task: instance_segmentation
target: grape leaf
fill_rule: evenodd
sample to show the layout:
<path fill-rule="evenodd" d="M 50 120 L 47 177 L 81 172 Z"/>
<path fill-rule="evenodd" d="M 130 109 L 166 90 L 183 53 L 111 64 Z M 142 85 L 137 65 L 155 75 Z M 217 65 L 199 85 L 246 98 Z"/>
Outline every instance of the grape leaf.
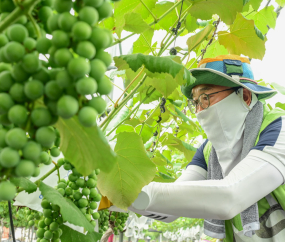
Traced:
<path fill-rule="evenodd" d="M 218 14 L 221 18 L 221 20 L 227 24 L 232 24 L 234 21 L 237 13 L 242 11 L 243 5 L 243 0 L 230 0 L 232 1 L 226 0 L 196 0 L 190 2 L 193 3 L 193 4 L 189 11 L 190 14 L 198 19 L 206 20 L 211 19 L 213 14 Z"/>
<path fill-rule="evenodd" d="M 249 3 L 253 8 L 254 9 L 257 11 L 259 8 L 261 4 L 261 2 L 264 0 L 250 0 Z"/>
<path fill-rule="evenodd" d="M 274 6 L 269 6 L 264 8 L 258 12 L 253 12 L 245 18 L 254 20 L 254 23 L 257 28 L 263 33 L 261 34 L 265 34 L 268 32 L 268 28 L 267 26 L 274 29 L 276 24 L 277 13 L 274 10 Z"/>
<path fill-rule="evenodd" d="M 219 43 L 225 46 L 229 53 L 239 55 L 243 54 L 251 58 L 262 59 L 265 53 L 265 41 L 262 41 L 256 34 L 254 27 L 254 20 L 248 20 L 240 14 L 238 14 L 234 24 L 230 26 L 230 32 L 224 31 L 219 31 L 218 34 Z"/>
<path fill-rule="evenodd" d="M 98 176 L 98 187 L 102 195 L 107 196 L 110 201 L 116 206 L 126 210 L 137 197 L 143 186 L 147 185 L 152 180 L 155 175 L 155 166 L 148 157 L 145 150 L 141 137 L 137 134 L 132 132 L 122 132 L 117 135 L 117 142 L 114 150 L 117 154 L 118 158 L 114 167 L 109 173 L 101 172 Z"/>
<path fill-rule="evenodd" d="M 284 7 L 285 5 L 285 0 L 276 0 L 274 1 L 282 7 Z"/>
<path fill-rule="evenodd" d="M 189 14 L 188 14 L 184 22 L 185 24 L 185 26 L 189 33 L 194 31 L 195 30 L 199 27 L 197 23 L 197 19 Z"/>
<path fill-rule="evenodd" d="M 270 84 L 278 91 L 282 94 L 285 95 L 285 87 L 278 84 L 274 82 Z"/>
<path fill-rule="evenodd" d="M 196 48 L 205 40 L 211 35 L 212 35 L 213 29 L 214 31 L 214 26 L 210 24 L 208 25 L 196 34 L 192 36 L 187 39 L 188 51 L 190 52 Z"/>
<path fill-rule="evenodd" d="M 149 15 L 150 14 L 149 12 L 141 2 L 140 0 L 122 0 L 114 3 L 114 13 L 115 31 L 120 39 L 123 28 L 125 23 L 125 20 L 124 15 L 131 12 L 140 14 L 142 17 L 142 19 L 146 19 Z M 151 10 L 155 5 L 156 1 L 152 0 L 144 0 L 145 5 Z"/>
<path fill-rule="evenodd" d="M 130 125 L 124 124 L 120 125 L 116 130 L 116 134 L 120 133 L 121 132 L 135 132 L 134 127 Z"/>
<path fill-rule="evenodd" d="M 143 143 L 146 143 L 153 135 L 153 127 L 152 127 L 147 124 L 145 124 L 142 131 L 140 135 L 143 141 Z M 135 131 L 138 135 L 139 134 L 142 126 L 142 124 L 139 124 L 139 125 L 135 127 Z"/>
<path fill-rule="evenodd" d="M 109 131 L 119 124 L 122 121 L 129 115 L 130 111 L 127 107 L 124 106 L 119 112 L 120 113 L 116 114 L 108 125 L 106 129 L 106 130 L 110 130 Z"/>
<path fill-rule="evenodd" d="M 211 58 L 215 57 L 219 55 L 225 55 L 229 54 L 226 48 L 217 41 L 213 41 L 213 43 L 207 47 L 206 51 L 203 58 Z M 209 41 L 204 41 L 197 52 L 197 53 L 201 53 L 201 50 L 205 48 L 205 46 L 208 42 Z"/>
<path fill-rule="evenodd" d="M 283 103 L 277 102 L 275 105 L 275 107 L 278 107 L 284 110 L 285 110 L 285 103 Z"/>
<path fill-rule="evenodd" d="M 29 179 L 22 177 L 12 177 L 10 180 L 15 186 L 23 188 L 28 194 L 35 192 L 37 189 L 37 185 L 29 180 Z"/>
<path fill-rule="evenodd" d="M 143 33 L 140 36 L 133 44 L 133 53 L 141 53 L 147 55 L 151 52 L 150 45 L 151 47 L 152 39 L 154 34 L 154 30 L 151 28 L 150 28 Z"/>
<path fill-rule="evenodd" d="M 95 232 L 88 232 L 86 235 L 76 231 L 69 227 L 65 225 L 63 225 L 60 227 L 62 231 L 62 234 L 60 238 L 61 242 L 96 242 L 101 240 L 102 234 Z"/>
<path fill-rule="evenodd" d="M 62 196 L 58 191 L 42 182 L 41 181 L 39 188 L 40 191 L 44 198 L 46 198 L 49 202 L 59 206 L 60 208 L 60 212 L 63 218 L 63 220 L 65 220 L 74 225 L 81 226 L 79 227 L 83 227 L 88 231 L 94 232 L 94 226 L 87 220 L 85 216 L 75 204 L 70 200 Z"/>
<path fill-rule="evenodd" d="M 132 32 L 137 33 L 137 34 L 142 33 L 148 29 L 150 28 L 147 23 L 143 20 L 140 14 L 132 12 L 131 12 L 124 15 L 125 21 L 124 30 Z"/>
<path fill-rule="evenodd" d="M 56 126 L 60 133 L 61 138 L 61 142 L 60 146 L 65 158 L 73 164 L 80 173 L 85 176 L 90 174 L 91 171 L 98 168 L 106 172 L 110 171 L 115 163 L 116 158 L 115 154 L 110 147 L 105 137 L 99 127 L 96 126 L 87 128 L 82 126 L 79 122 L 77 116 L 69 119 L 62 119 L 60 118 L 56 125 Z M 62 142 L 67 141 L 69 142 Z"/>

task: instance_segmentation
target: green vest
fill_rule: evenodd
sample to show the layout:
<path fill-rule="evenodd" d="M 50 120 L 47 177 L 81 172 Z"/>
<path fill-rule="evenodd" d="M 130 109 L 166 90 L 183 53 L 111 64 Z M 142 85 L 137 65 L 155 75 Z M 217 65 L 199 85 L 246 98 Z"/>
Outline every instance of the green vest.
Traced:
<path fill-rule="evenodd" d="M 255 145 L 257 144 L 259 140 L 260 134 L 267 126 L 275 120 L 282 116 L 285 116 L 285 111 L 280 109 L 274 109 L 270 110 L 267 106 L 268 105 L 263 105 L 264 111 L 263 117 L 263 121 L 258 135 L 256 140 Z M 233 240 L 233 231 L 232 224 L 240 231 L 244 230 L 243 229 L 241 221 L 240 214 L 239 214 L 230 220 L 226 220 L 225 224 L 226 230 L 226 237 L 223 242 L 232 242 Z M 280 205 L 285 211 L 285 185 L 281 185 L 271 193 L 271 194 Z M 260 217 L 271 207 L 265 198 L 260 199 L 258 202 L 259 217 Z M 212 147 L 212 145 L 210 141 L 208 141 L 203 151 L 204 157 L 207 165 L 208 165 L 210 154 Z"/>

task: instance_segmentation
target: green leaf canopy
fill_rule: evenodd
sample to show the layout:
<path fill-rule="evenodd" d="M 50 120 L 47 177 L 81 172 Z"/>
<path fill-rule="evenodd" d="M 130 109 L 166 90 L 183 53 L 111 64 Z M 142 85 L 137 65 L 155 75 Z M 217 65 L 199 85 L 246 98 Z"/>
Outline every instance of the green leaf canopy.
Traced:
<path fill-rule="evenodd" d="M 61 242 L 95 242 L 100 240 L 102 236 L 102 234 L 95 232 L 88 232 L 86 235 L 76 231 L 67 226 L 63 225 L 60 227 L 62 230 L 62 235 L 60 238 Z"/>
<path fill-rule="evenodd" d="M 151 182 L 155 174 L 155 166 L 147 156 L 141 137 L 137 134 L 132 132 L 122 132 L 117 135 L 117 143 L 114 149 L 118 156 L 115 166 L 110 173 L 101 172 L 98 176 L 98 187 L 102 195 L 107 196 L 108 198 L 113 204 L 122 209 L 127 209 L 131 204 L 136 199 L 142 188 L 144 186 Z"/>
<path fill-rule="evenodd" d="M 28 194 L 35 192 L 37 189 L 37 188 L 36 184 L 27 179 L 23 177 L 14 177 L 10 179 L 11 182 L 18 187 L 20 187 L 24 189 Z"/>

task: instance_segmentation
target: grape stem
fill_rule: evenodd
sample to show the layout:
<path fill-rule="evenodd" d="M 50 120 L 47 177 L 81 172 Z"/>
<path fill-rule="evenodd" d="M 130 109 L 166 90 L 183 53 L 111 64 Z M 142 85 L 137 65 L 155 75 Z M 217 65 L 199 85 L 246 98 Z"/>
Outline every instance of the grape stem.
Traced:
<path fill-rule="evenodd" d="M 157 19 L 155 15 L 153 13 L 144 2 L 145 1 L 141 0 L 140 1 L 149 12 L 152 16 L 155 22 L 156 20 L 157 22 Z"/>
<path fill-rule="evenodd" d="M 53 160 L 52 163 L 54 164 L 57 169 L 58 179 L 58 183 L 59 183 L 61 178 L 60 177 L 59 166 L 58 168 L 57 162 L 56 164 Z"/>
<path fill-rule="evenodd" d="M 41 36 L 41 33 L 38 25 L 35 20 L 31 14 L 32 13 L 28 13 L 27 16 L 27 17 L 31 22 L 35 30 L 37 37 L 38 38 L 42 37 Z"/>
<path fill-rule="evenodd" d="M 117 100 L 114 105 L 115 110 L 116 109 L 118 105 L 118 103 L 119 101 L 126 92 L 130 86 L 134 83 L 143 72 L 145 68 L 144 65 L 143 67 L 139 73 L 137 75 L 129 84 L 125 89 L 121 95 Z"/>
<path fill-rule="evenodd" d="M 0 22 L 0 33 L 2 33 L 5 29 L 18 20 L 21 16 L 29 14 L 36 4 L 40 2 L 42 0 L 25 0 L 25 1 L 18 5 L 17 6 L 4 20 Z"/>

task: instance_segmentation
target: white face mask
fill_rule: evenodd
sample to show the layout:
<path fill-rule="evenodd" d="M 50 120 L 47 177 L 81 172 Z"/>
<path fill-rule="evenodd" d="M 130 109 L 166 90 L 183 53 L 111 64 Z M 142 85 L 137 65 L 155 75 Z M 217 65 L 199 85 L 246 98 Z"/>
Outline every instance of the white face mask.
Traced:
<path fill-rule="evenodd" d="M 252 101 L 250 107 L 245 103 L 243 99 L 243 87 L 238 91 L 238 95 L 234 92 L 222 100 L 215 104 L 204 110 L 199 112 L 196 116 L 200 124 L 204 130 L 212 144 L 215 149 L 225 177 L 233 167 L 240 161 L 240 156 L 242 145 L 242 140 L 245 122 L 245 118 L 253 106 L 256 104 L 257 100 L 256 96 L 252 93 Z"/>

